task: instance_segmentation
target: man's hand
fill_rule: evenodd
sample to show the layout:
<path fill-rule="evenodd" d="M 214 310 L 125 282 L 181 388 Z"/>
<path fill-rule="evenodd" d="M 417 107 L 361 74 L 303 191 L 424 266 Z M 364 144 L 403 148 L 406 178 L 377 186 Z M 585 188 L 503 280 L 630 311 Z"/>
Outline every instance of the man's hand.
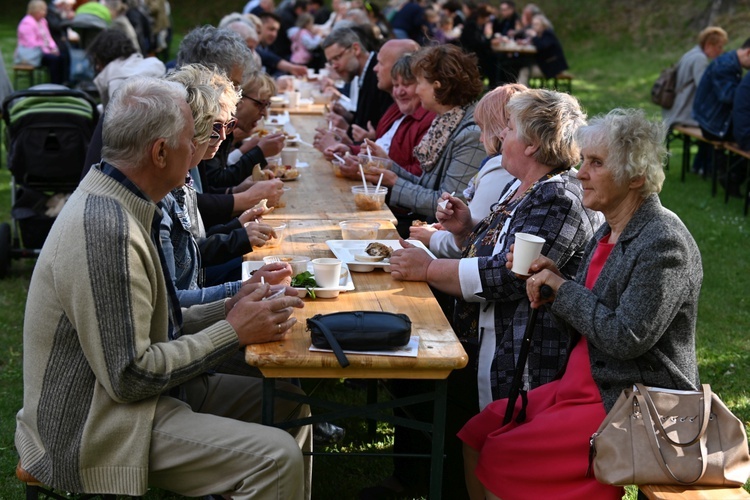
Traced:
<path fill-rule="evenodd" d="M 284 262 L 275 262 L 263 266 L 256 270 L 248 281 L 254 283 L 260 283 L 262 278 L 267 283 L 273 285 L 281 285 L 288 286 L 291 284 L 292 272 L 291 264 Z"/>
<path fill-rule="evenodd" d="M 256 136 L 254 136 L 249 139 L 245 141 L 243 141 L 239 148 L 240 152 L 241 151 L 243 155 L 258 145 L 260 138 Z"/>
<path fill-rule="evenodd" d="M 266 158 L 277 155 L 280 153 L 284 146 L 286 138 L 284 134 L 280 133 L 273 133 L 275 134 L 270 134 L 260 139 L 258 145 Z"/>
<path fill-rule="evenodd" d="M 228 312 L 226 318 L 237 334 L 239 339 L 240 346 L 282 340 L 289 329 L 297 322 L 296 318 L 291 317 L 294 308 L 304 308 L 304 303 L 299 297 L 286 295 L 275 299 L 263 300 L 271 288 L 269 284 L 257 285 L 243 286 L 235 297 L 227 301 Z M 258 287 L 251 290 L 250 286 Z"/>
<path fill-rule="evenodd" d="M 264 223 L 254 222 L 249 222 L 244 225 L 248 240 L 253 247 L 262 247 L 271 237 L 275 238 L 277 236 L 274 230 L 271 226 Z M 257 281 L 260 281 L 259 277 Z"/>
<path fill-rule="evenodd" d="M 244 224 L 257 220 L 260 221 L 263 213 L 263 208 L 250 208 L 252 209 L 245 210 L 238 218 L 241 224 L 244 226 Z"/>
<path fill-rule="evenodd" d="M 367 130 L 357 125 L 356 124 L 352 126 L 352 136 L 355 142 L 362 142 L 366 139 L 374 140 L 377 138 L 375 129 L 370 121 L 368 121 L 367 126 Z"/>

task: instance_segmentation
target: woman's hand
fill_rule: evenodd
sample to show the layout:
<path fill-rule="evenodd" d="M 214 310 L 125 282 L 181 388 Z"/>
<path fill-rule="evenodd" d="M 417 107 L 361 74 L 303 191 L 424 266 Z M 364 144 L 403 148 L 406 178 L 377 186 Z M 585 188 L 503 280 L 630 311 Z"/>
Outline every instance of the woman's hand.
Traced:
<path fill-rule="evenodd" d="M 438 229 L 433 225 L 423 225 L 419 226 L 411 226 L 409 229 L 410 234 L 408 239 L 414 239 L 419 241 L 429 248 L 430 240 L 432 236 Z"/>
<path fill-rule="evenodd" d="M 335 154 L 342 158 L 346 156 L 346 154 L 351 152 L 349 146 L 342 144 L 334 144 L 336 145 L 329 146 L 324 149 L 323 152 L 325 158 L 330 161 L 334 159 L 334 154 Z"/>
<path fill-rule="evenodd" d="M 335 111 L 326 114 L 326 119 L 329 124 L 329 128 L 335 128 L 344 130 L 348 130 L 349 124 L 343 116 Z"/>
<path fill-rule="evenodd" d="M 367 139 L 364 141 L 365 145 L 361 150 L 360 154 L 366 154 L 367 150 L 367 146 L 369 146 L 371 155 L 381 158 L 389 158 L 388 153 L 379 145 L 374 142 L 374 140 Z"/>
<path fill-rule="evenodd" d="M 465 239 L 473 227 L 471 212 L 469 208 L 461 199 L 444 192 L 441 196 L 441 199 L 436 210 L 436 217 L 442 228 L 452 233 L 458 239 Z"/>
<path fill-rule="evenodd" d="M 304 304 L 298 296 L 292 296 L 288 294 L 289 290 L 285 288 L 285 295 L 279 298 L 264 300 L 271 291 L 271 285 L 244 284 L 236 295 L 226 301 L 227 320 L 238 335 L 240 346 L 282 340 L 289 329 L 297 322 L 296 318 L 291 317 L 294 308 L 303 308 Z"/>
<path fill-rule="evenodd" d="M 559 288 L 566 281 L 562 276 L 555 263 L 550 259 L 544 256 L 541 256 L 532 262 L 530 269 L 532 273 L 529 277 L 516 275 L 519 279 L 526 279 L 527 294 L 532 308 L 537 308 L 544 304 L 553 302 Z M 513 252 L 515 245 L 511 245 L 511 252 L 506 255 L 506 267 L 511 270 L 513 263 Z M 548 286 L 553 292 L 552 296 L 548 297 L 542 297 L 541 288 L 544 285 Z"/>
<path fill-rule="evenodd" d="M 403 239 L 398 239 L 403 248 L 394 251 L 390 259 L 391 271 L 391 275 L 393 279 L 407 281 L 427 281 L 427 273 L 429 266 L 433 259 L 430 255 L 421 248 L 417 248 Z"/>

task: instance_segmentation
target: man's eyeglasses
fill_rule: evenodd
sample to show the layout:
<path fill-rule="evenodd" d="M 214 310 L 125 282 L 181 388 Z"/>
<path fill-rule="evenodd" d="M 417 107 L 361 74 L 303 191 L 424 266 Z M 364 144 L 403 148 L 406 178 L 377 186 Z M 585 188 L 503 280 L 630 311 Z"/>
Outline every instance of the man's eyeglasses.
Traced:
<path fill-rule="evenodd" d="M 257 99 L 251 97 L 247 95 L 243 95 L 242 98 L 246 98 L 250 100 L 256 104 L 259 108 L 260 110 L 264 110 L 269 108 L 271 106 L 271 102 L 269 101 L 261 101 Z"/>
<path fill-rule="evenodd" d="M 341 60 L 341 59 L 348 50 L 351 49 L 351 45 L 340 52 L 340 53 L 335 56 L 331 57 L 327 59 L 329 63 L 334 64 Z"/>
<path fill-rule="evenodd" d="M 224 129 L 225 137 L 231 133 L 232 133 L 236 126 L 237 120 L 233 118 L 229 121 L 225 123 L 219 122 L 214 122 L 212 126 L 212 133 L 209 139 L 209 145 L 214 146 L 221 138 L 222 129 L 223 131 Z"/>

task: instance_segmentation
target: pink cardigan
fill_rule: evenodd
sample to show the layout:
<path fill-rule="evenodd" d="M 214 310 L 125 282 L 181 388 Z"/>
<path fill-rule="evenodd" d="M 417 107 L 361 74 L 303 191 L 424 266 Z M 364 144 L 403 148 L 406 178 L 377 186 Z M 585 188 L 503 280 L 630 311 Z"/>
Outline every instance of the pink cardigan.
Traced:
<path fill-rule="evenodd" d="M 18 45 L 26 47 L 41 47 L 44 54 L 55 54 L 59 53 L 58 48 L 50 33 L 46 19 L 42 18 L 38 23 L 31 15 L 26 15 L 19 24 L 17 29 Z"/>

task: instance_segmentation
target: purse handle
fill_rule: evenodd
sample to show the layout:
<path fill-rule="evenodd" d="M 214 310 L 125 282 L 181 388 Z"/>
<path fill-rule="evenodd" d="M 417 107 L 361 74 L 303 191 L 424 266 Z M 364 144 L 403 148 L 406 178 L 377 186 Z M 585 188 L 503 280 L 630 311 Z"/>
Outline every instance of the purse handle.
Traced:
<path fill-rule="evenodd" d="M 686 443 L 677 442 L 668 437 L 654 404 L 645 386 L 636 384 L 637 391 L 635 394 L 636 400 L 643 410 L 641 412 L 643 418 L 645 430 L 654 455 L 661 458 L 658 462 L 663 472 L 679 483 L 687 485 L 693 484 L 702 478 L 707 468 L 707 452 L 705 443 L 699 442 L 705 433 L 710 416 L 709 385 L 702 384 L 703 400 L 702 412 L 699 416 L 702 420 L 700 429 L 696 437 Z M 678 478 L 672 471 L 667 463 L 657 439 L 654 424 L 667 441 L 676 446 L 685 447 L 698 442 L 702 467 L 699 475 L 694 479 L 688 481 Z"/>
<path fill-rule="evenodd" d="M 308 322 L 312 323 L 320 329 L 324 335 L 337 359 L 342 368 L 349 367 L 350 363 L 346 355 L 332 332 L 324 323 L 312 318 L 308 318 Z"/>

